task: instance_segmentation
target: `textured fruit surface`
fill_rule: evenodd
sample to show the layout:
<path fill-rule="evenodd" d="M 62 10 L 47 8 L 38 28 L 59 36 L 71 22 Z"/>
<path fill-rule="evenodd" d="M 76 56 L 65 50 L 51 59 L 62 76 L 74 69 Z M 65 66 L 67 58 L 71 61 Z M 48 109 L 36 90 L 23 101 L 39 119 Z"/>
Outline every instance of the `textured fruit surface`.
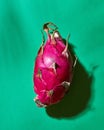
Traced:
<path fill-rule="evenodd" d="M 37 95 L 34 100 L 40 108 L 41 107 L 45 107 L 49 105 L 57 103 L 63 98 L 65 94 L 68 90 L 72 79 L 72 73 L 73 63 L 71 55 L 68 49 L 68 45 L 67 40 L 65 45 L 62 39 L 62 38 L 57 30 L 57 27 L 52 23 L 48 23 L 44 24 L 43 28 L 45 31 L 47 35 L 47 39 L 45 45 L 43 42 L 38 52 L 35 63 L 34 72 L 34 78 L 33 76 L 34 84 L 34 90 Z M 51 25 L 55 27 L 53 30 L 52 28 L 48 26 Z M 51 29 L 51 33 L 50 31 Z"/>

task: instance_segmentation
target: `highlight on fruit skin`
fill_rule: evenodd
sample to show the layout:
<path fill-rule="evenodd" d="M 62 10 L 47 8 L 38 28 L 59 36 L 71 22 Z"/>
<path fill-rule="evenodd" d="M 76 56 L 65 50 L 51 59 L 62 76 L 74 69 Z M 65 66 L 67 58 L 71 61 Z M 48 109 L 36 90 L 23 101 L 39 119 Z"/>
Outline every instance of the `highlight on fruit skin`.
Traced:
<path fill-rule="evenodd" d="M 71 53 L 69 52 L 68 47 L 68 42 L 69 36 L 67 40 L 65 45 L 64 43 L 56 25 L 50 22 L 43 24 L 43 29 L 46 33 L 47 35 L 47 39 L 45 43 L 45 40 L 44 35 L 42 31 L 43 38 L 42 41 L 42 45 L 41 45 L 37 55 L 35 63 L 33 80 L 34 82 L 34 90 L 37 95 L 36 96 L 34 99 L 35 103 L 40 107 L 46 107 L 50 105 L 55 104 L 62 100 L 62 99 L 66 93 L 69 89 L 69 85 L 70 86 L 73 74 L 73 65 L 74 67 L 76 60 L 75 63 L 72 59 Z"/>

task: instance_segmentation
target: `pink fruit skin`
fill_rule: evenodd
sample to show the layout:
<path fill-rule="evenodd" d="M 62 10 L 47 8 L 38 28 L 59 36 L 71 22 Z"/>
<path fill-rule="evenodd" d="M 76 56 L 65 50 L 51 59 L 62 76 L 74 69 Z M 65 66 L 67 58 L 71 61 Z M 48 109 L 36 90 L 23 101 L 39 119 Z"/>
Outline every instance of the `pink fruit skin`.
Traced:
<path fill-rule="evenodd" d="M 41 107 L 45 107 L 52 104 L 58 103 L 64 96 L 70 85 L 70 83 L 72 79 L 72 71 L 73 63 L 71 55 L 66 45 L 64 44 L 62 39 L 58 31 L 54 31 L 53 37 L 52 38 L 52 34 L 48 33 L 47 32 L 48 38 L 45 44 L 42 45 L 39 50 L 37 55 L 34 70 L 34 75 L 33 79 L 34 83 L 34 90 L 37 95 L 35 99 L 34 99 L 38 106 Z"/>

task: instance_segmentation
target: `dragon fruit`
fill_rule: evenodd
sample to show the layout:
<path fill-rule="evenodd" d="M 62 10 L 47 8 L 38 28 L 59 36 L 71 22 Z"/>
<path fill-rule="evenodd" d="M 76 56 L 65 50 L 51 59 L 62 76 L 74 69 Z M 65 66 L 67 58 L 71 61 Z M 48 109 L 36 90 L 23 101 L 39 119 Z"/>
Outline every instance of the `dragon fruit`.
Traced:
<path fill-rule="evenodd" d="M 44 107 L 49 106 L 49 105 L 58 103 L 64 96 L 68 90 L 72 79 L 73 71 L 73 62 L 71 54 L 68 49 L 68 40 L 66 40 L 66 44 L 64 44 L 63 40 L 58 31 L 58 29 L 56 25 L 50 22 L 45 24 L 44 24 L 43 28 L 46 33 L 48 38 L 47 39 L 46 44 L 43 36 L 43 41 L 41 46 L 38 52 L 36 59 L 34 70 L 34 75 L 33 79 L 34 83 L 34 90 L 37 95 L 36 96 L 34 99 L 34 100 L 39 107 Z"/>

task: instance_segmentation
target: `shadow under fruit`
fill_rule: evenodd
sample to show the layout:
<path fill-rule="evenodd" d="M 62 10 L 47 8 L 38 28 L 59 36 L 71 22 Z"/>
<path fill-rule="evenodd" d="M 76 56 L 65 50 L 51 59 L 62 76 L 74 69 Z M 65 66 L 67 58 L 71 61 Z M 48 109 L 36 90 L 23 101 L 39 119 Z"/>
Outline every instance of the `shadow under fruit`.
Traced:
<path fill-rule="evenodd" d="M 76 66 L 77 67 L 75 67 L 73 79 L 69 89 L 69 91 L 62 100 L 63 101 L 61 101 L 57 104 L 52 105 L 47 107 L 46 110 L 47 114 L 52 117 L 57 118 L 69 118 L 74 117 L 81 113 L 88 108 L 88 104 L 89 102 L 92 98 L 92 85 L 94 78 L 92 74 L 90 76 L 89 74 L 78 60 Z M 73 48 L 70 44 L 69 49 L 72 54 L 73 57 L 74 53 Z"/>

